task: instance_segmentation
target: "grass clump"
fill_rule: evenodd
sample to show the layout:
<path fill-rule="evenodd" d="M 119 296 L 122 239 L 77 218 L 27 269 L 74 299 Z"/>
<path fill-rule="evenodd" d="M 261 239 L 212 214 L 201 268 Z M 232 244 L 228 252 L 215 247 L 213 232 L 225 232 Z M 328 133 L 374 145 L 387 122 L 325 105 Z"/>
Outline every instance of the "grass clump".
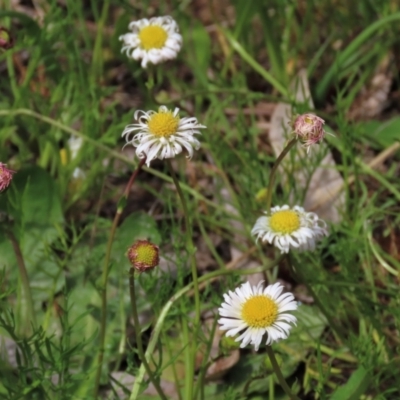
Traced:
<path fill-rule="evenodd" d="M 266 4 L 245 1 L 142 3 L 124 1 L 84 2 L 47 0 L 42 2 L 4 1 L 0 16 L 0 156 L 0 399 L 262 399 L 398 399 L 398 349 L 399 203 L 400 197 L 398 151 L 399 7 L 392 1 L 346 3 L 273 1 Z M 281 311 L 285 301 L 274 292 L 278 286 L 290 301 L 291 309 Z"/>

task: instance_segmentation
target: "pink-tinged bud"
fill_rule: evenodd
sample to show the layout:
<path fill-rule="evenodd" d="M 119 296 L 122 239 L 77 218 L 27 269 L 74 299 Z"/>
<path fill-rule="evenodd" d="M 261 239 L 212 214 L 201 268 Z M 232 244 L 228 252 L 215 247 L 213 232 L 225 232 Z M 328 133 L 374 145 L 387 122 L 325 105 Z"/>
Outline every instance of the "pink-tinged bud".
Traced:
<path fill-rule="evenodd" d="M 296 118 L 293 125 L 294 133 L 299 140 L 309 149 L 311 145 L 315 144 L 321 141 L 325 135 L 324 127 L 325 121 L 321 118 L 313 114 L 306 113 L 301 115 Z"/>
<path fill-rule="evenodd" d="M 7 50 L 13 47 L 14 45 L 14 40 L 7 28 L 1 27 L 0 28 L 0 48 Z"/>
<path fill-rule="evenodd" d="M 0 162 L 0 192 L 1 192 L 7 188 L 12 180 L 15 171 L 6 168 L 6 164 L 4 164 Z"/>
<path fill-rule="evenodd" d="M 152 269 L 159 264 L 159 247 L 146 240 L 137 240 L 128 250 L 128 257 L 132 265 L 136 270 L 140 272 L 144 272 Z"/>

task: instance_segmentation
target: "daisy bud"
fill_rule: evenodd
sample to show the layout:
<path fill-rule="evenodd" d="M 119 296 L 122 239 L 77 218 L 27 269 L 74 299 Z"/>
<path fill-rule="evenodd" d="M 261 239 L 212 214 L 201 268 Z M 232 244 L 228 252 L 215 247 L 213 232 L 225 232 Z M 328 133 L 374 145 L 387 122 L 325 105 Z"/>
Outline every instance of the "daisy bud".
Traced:
<path fill-rule="evenodd" d="M 6 189 L 9 185 L 13 177 L 13 174 L 16 172 L 7 168 L 6 169 L 6 165 L 0 162 L 0 192 Z"/>
<path fill-rule="evenodd" d="M 2 27 L 0 27 L 0 48 L 7 50 L 13 47 L 14 45 L 14 40 L 10 33 L 6 28 Z"/>
<path fill-rule="evenodd" d="M 257 193 L 255 197 L 256 202 L 259 203 L 265 203 L 267 201 L 268 195 L 268 189 L 266 188 L 261 188 Z"/>
<path fill-rule="evenodd" d="M 152 269 L 159 265 L 159 247 L 146 240 L 137 240 L 128 250 L 128 258 L 131 263 L 133 268 L 140 272 L 144 272 Z"/>
<path fill-rule="evenodd" d="M 325 121 L 321 118 L 313 114 L 303 114 L 298 116 L 295 120 L 293 125 L 294 133 L 299 140 L 307 147 L 307 151 L 309 150 L 310 146 L 321 141 L 326 133 L 324 127 Z"/>

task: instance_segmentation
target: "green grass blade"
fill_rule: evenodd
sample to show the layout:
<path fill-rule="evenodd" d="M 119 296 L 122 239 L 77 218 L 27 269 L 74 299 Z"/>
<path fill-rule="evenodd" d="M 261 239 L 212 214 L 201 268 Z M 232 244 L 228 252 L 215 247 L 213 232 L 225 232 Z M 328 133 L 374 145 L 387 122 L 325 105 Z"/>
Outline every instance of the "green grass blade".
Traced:
<path fill-rule="evenodd" d="M 371 377 L 368 371 L 361 365 L 352 375 L 346 384 L 338 388 L 332 395 L 331 400 L 359 400 L 360 396 L 367 390 L 371 382 Z"/>
<path fill-rule="evenodd" d="M 400 12 L 390 15 L 379 20 L 372 24 L 357 36 L 337 58 L 336 62 L 331 66 L 317 87 L 316 92 L 316 100 L 321 101 L 325 96 L 330 84 L 348 58 L 368 39 L 378 30 L 384 25 L 397 20 L 400 20 Z"/>

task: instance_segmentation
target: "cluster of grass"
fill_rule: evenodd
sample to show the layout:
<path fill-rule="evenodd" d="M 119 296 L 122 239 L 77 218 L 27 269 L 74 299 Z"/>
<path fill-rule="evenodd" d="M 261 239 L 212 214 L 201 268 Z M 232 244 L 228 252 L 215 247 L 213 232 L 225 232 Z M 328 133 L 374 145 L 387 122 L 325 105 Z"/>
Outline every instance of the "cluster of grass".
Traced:
<path fill-rule="evenodd" d="M 139 276 L 135 286 L 144 347 L 152 345 L 150 366 L 168 396 L 181 399 L 283 399 L 288 398 L 275 380 L 264 347 L 256 354 L 249 348 L 240 351 L 229 343 L 212 343 L 218 337 L 216 308 L 221 304 L 222 294 L 256 272 L 268 280 L 281 279 L 303 303 L 296 314 L 299 322 L 288 340 L 274 345 L 286 380 L 301 399 L 399 399 L 399 245 L 399 204 L 400 198 L 398 142 L 400 125 L 395 101 L 399 88 L 398 60 L 400 11 L 396 1 L 243 1 L 177 1 L 162 2 L 45 0 L 32 2 L 1 0 L 0 26 L 6 27 L 15 40 L 12 49 L 0 50 L 0 161 L 17 172 L 9 189 L 0 195 L 0 399 L 24 399 L 159 398 L 146 392 L 147 378 L 135 386 L 131 377 L 143 376 L 130 310 L 127 249 L 135 240 L 146 238 L 160 246 L 164 267 Z M 249 231 L 264 208 L 255 195 L 267 186 L 275 156 L 263 129 L 275 102 L 290 104 L 294 113 L 309 111 L 308 101 L 297 101 L 290 84 L 301 69 L 305 69 L 316 109 L 336 136 L 329 137 L 323 151 L 332 153 L 343 182 L 344 203 L 338 221 L 330 226 L 330 234 L 313 253 L 294 254 L 291 261 L 301 273 L 303 283 L 291 276 L 286 262 L 270 248 L 255 245 Z M 173 161 L 189 210 L 194 244 L 208 261 L 196 254 L 200 288 L 201 324 L 193 324 L 195 307 L 189 249 L 181 205 L 166 165 L 160 161 L 141 169 L 116 230 L 108 265 L 105 344 L 98 395 L 94 395 L 100 343 L 99 332 L 102 317 L 103 267 L 113 218 L 129 176 L 138 167 L 138 158 L 124 146 L 121 133 L 136 109 L 154 110 L 161 104 L 180 108 L 182 115 L 195 115 L 207 128 L 201 136 L 202 147 L 190 162 L 183 157 Z M 122 54 L 118 36 L 126 32 L 129 21 L 160 15 L 172 15 L 179 25 L 184 44 L 177 60 L 153 68 L 155 86 L 148 89 L 148 72 Z M 389 65 L 384 74 L 391 81 L 384 100 L 388 103 L 368 119 L 353 120 L 349 116 L 364 90 L 387 59 Z M 301 204 L 308 190 L 289 174 L 299 167 L 289 163 L 273 191 L 273 204 Z M 85 139 L 77 157 L 72 157 L 67 142 L 73 136 Z M 312 157 L 302 159 L 303 168 L 312 173 L 319 167 Z M 243 258 L 255 269 L 237 268 Z M 228 369 L 223 363 L 236 358 Z M 83 173 L 74 178 L 77 167 Z"/>

